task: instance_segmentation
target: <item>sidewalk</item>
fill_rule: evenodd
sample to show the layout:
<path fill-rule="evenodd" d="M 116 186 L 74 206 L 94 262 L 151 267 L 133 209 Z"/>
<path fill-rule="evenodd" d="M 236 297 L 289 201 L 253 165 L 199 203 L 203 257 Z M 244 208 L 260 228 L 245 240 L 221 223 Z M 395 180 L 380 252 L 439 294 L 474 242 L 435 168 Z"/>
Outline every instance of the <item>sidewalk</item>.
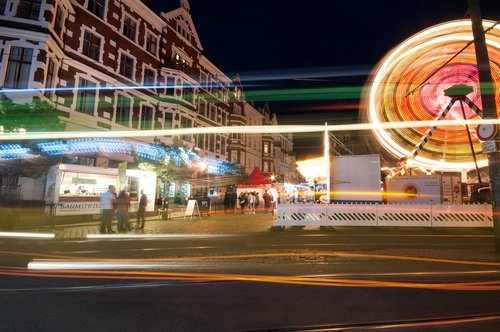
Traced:
<path fill-rule="evenodd" d="M 184 218 L 184 215 L 177 211 L 172 214 L 172 218 L 164 220 L 159 216 L 152 216 L 146 218 L 145 228 L 140 230 L 133 230 L 129 233 L 144 234 L 234 234 L 255 233 L 269 231 L 271 227 L 275 225 L 275 217 L 269 213 L 261 213 L 251 214 L 212 212 L 210 216 L 204 215 L 200 217 L 196 216 Z M 84 238 L 89 234 L 100 234 L 100 221 L 86 223 L 59 225 L 53 227 L 49 226 L 44 226 L 31 229 L 28 231 L 41 232 L 52 232 L 56 235 L 56 239 L 73 239 Z M 132 228 L 136 227 L 136 220 L 135 216 L 131 216 L 129 222 Z M 113 220 L 113 230 L 116 230 L 116 220 Z"/>

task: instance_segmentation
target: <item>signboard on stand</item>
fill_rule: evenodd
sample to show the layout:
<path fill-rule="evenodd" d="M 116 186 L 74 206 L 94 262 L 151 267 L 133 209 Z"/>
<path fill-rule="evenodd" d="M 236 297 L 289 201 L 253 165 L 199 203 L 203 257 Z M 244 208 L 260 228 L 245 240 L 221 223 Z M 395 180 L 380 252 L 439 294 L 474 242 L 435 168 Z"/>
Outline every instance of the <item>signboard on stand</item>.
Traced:
<path fill-rule="evenodd" d="M 188 216 L 190 216 L 190 219 L 192 219 L 194 213 L 198 213 L 197 214 L 200 219 L 201 217 L 197 200 L 188 200 L 188 201 L 185 212 L 184 219 Z M 195 211 L 196 209 L 196 212 Z"/>

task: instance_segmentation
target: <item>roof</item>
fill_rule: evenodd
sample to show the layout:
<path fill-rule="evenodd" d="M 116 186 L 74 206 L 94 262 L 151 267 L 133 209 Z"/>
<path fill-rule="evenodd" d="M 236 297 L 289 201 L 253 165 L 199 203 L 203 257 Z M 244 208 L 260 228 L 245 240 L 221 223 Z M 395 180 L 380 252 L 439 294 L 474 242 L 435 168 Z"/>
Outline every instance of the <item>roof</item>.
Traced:
<path fill-rule="evenodd" d="M 255 167 L 254 171 L 251 174 L 248 179 L 243 185 L 268 185 L 272 183 L 267 179 L 263 175 L 258 167 Z"/>

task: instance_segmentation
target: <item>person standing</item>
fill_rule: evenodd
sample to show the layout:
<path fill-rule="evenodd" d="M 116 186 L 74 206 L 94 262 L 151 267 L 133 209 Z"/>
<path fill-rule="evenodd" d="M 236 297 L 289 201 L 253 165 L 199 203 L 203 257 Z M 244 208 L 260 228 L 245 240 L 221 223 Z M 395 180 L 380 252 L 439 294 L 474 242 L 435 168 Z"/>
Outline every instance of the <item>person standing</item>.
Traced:
<path fill-rule="evenodd" d="M 101 216 L 100 233 L 104 234 L 105 233 L 116 233 L 112 230 L 111 221 L 114 214 L 115 194 L 116 188 L 112 185 L 108 185 L 108 191 L 101 195 Z"/>
<path fill-rule="evenodd" d="M 268 212 L 271 207 L 272 197 L 267 190 L 263 195 L 264 204 L 265 208 L 265 211 Z"/>
<path fill-rule="evenodd" d="M 130 204 L 130 199 L 125 189 L 124 189 L 122 190 L 121 190 L 116 201 L 117 201 L 116 206 L 117 204 L 117 217 L 118 221 L 117 228 L 118 232 L 125 232 L 129 230 L 129 223 L 128 212 Z"/>
<path fill-rule="evenodd" d="M 259 210 L 260 201 L 260 197 L 258 192 L 253 192 L 255 193 L 255 197 L 254 206 L 256 212 L 260 211 Z"/>
<path fill-rule="evenodd" d="M 145 223 L 145 211 L 148 201 L 147 196 L 144 192 L 144 190 L 141 190 L 141 195 L 137 212 L 137 229 L 144 229 Z M 141 223 L 142 220 L 142 225 Z"/>

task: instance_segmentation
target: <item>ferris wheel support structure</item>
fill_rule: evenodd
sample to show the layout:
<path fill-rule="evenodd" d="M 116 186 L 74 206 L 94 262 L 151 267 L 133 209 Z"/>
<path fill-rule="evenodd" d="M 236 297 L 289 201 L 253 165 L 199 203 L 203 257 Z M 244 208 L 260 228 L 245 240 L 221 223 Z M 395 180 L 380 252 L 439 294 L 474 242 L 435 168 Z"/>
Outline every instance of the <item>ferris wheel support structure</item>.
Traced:
<path fill-rule="evenodd" d="M 468 6 L 472 24 L 472 29 L 474 40 L 479 77 L 482 102 L 482 106 L 486 116 L 494 119 L 498 119 L 495 98 L 495 89 L 493 81 L 484 31 L 482 25 L 482 18 L 480 9 L 479 0 L 468 0 Z M 498 152 L 488 153 L 489 171 L 490 185 L 493 198 L 493 220 L 495 244 L 496 251 L 500 253 L 500 161 Z M 484 88 L 487 83 L 490 87 L 488 93 L 485 93 Z M 494 137 L 497 146 L 498 146 L 499 136 Z"/>

